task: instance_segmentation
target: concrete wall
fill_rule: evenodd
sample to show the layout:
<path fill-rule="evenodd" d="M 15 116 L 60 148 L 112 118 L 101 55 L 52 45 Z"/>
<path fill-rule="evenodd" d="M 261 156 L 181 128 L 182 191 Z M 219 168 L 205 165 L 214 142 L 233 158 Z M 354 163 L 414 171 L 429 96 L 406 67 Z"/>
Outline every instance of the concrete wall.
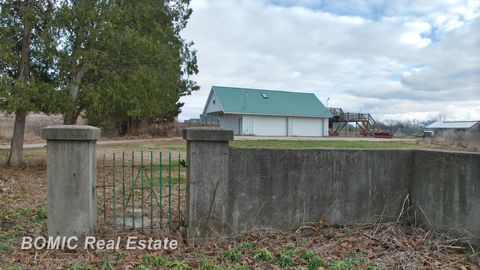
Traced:
<path fill-rule="evenodd" d="M 480 153 L 451 152 L 399 149 L 280 149 L 226 148 L 225 134 L 222 139 L 213 133 L 207 137 L 217 140 L 220 148 L 215 150 L 215 142 L 203 142 L 188 141 L 188 148 L 196 151 L 187 150 L 189 169 L 189 186 L 203 184 L 196 192 L 187 191 L 187 198 L 195 198 L 189 200 L 189 226 L 187 230 L 190 237 L 202 237 L 214 234 L 233 234 L 249 230 L 255 227 L 286 229 L 294 229 L 304 224 L 323 220 L 328 224 L 351 224 L 373 222 L 381 215 L 384 221 L 396 221 L 401 211 L 404 200 L 408 193 L 411 212 L 416 222 L 440 231 L 465 232 L 480 244 Z M 212 157 L 212 151 L 220 152 L 218 157 Z M 205 216 L 210 216 L 210 221 L 206 222 Z"/>
<path fill-rule="evenodd" d="M 480 153 L 471 153 L 428 151 L 415 151 L 412 183 L 411 188 L 412 201 L 415 207 L 415 215 L 418 222 L 441 231 L 453 231 L 463 233 L 466 231 L 480 243 Z"/>
<path fill-rule="evenodd" d="M 47 164 L 48 186 L 48 215 L 47 224 L 49 236 L 75 236 L 79 237 L 85 234 L 95 233 L 96 224 L 96 195 L 95 191 L 96 181 L 96 141 L 100 134 L 100 129 L 95 127 L 79 125 L 59 125 L 57 126 L 50 126 L 42 129 L 42 138 L 47 139 Z"/>
<path fill-rule="evenodd" d="M 385 207 L 384 217 L 388 220 L 396 219 L 408 190 L 411 174 L 412 150 L 401 150 L 393 152 L 389 150 L 347 150 L 313 149 L 247 149 L 231 148 L 230 153 L 230 166 L 228 182 L 228 220 L 233 232 L 246 231 L 254 226 L 274 228 L 292 229 L 308 222 L 318 222 L 322 217 L 328 224 L 349 224 L 367 222 L 373 222 L 375 215 L 381 215 Z"/>
<path fill-rule="evenodd" d="M 231 148 L 228 184 L 228 220 L 233 232 L 240 232 L 256 226 L 289 229 L 295 228 L 308 222 L 318 222 L 321 218 L 329 224 L 350 224 L 370 222 L 383 213 L 384 221 L 395 221 L 400 213 L 403 201 L 409 192 L 417 222 L 442 231 L 468 232 L 473 238 L 480 239 L 480 153 L 445 152 L 395 149 L 387 150 L 323 149 L 247 149 Z"/>
<path fill-rule="evenodd" d="M 233 132 L 230 130 L 224 130 L 220 128 L 201 128 L 191 128 L 183 130 L 183 136 L 187 141 L 187 161 L 188 166 L 187 175 L 187 229 L 187 233 L 189 237 L 194 237 L 198 235 L 206 235 L 212 231 L 219 233 L 228 233 L 225 228 L 227 211 L 225 206 L 227 202 L 227 183 L 229 167 L 229 149 L 228 142 L 233 139 Z"/>

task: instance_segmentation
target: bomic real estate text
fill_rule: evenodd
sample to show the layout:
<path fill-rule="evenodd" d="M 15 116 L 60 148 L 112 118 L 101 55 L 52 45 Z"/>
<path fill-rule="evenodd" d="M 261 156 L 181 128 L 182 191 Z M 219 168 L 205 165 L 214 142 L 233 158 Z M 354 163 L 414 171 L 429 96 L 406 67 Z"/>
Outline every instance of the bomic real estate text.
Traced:
<path fill-rule="evenodd" d="M 53 237 L 54 236 L 45 237 L 41 236 L 33 238 L 33 237 L 26 236 L 22 238 L 21 247 L 22 250 L 27 250 L 32 249 L 41 250 L 45 249 L 52 250 L 74 250 L 80 248 L 88 250 L 117 250 L 124 247 L 127 250 L 174 250 L 178 248 L 178 240 L 166 238 L 162 239 L 155 239 L 151 238 L 147 239 L 139 239 L 135 236 L 128 236 L 124 242 L 120 236 L 115 239 L 99 239 L 93 236 L 87 236 L 81 241 L 76 236 L 68 237 L 59 236 Z"/>

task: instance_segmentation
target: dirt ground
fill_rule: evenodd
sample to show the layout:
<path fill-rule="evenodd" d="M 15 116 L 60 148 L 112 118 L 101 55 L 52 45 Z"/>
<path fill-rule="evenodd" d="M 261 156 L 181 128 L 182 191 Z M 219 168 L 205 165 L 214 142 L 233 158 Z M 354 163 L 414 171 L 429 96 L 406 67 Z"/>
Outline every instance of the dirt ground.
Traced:
<path fill-rule="evenodd" d="M 22 236 L 46 236 L 46 197 L 47 187 L 46 178 L 45 149 L 37 149 L 28 151 L 26 165 L 18 169 L 13 169 L 6 166 L 2 160 L 0 166 L 0 269 L 259 269 L 480 269 L 480 249 L 469 244 L 468 240 L 459 236 L 453 237 L 410 225 L 409 217 L 402 217 L 398 223 L 383 223 L 380 217 L 370 224 L 361 224 L 353 226 L 331 226 L 320 221 L 316 224 L 308 224 L 293 231 L 274 231 L 257 228 L 248 233 L 232 238 L 215 237 L 209 240 L 186 241 L 183 236 L 182 229 L 115 230 L 110 224 L 103 224 L 101 216 L 103 209 L 99 210 L 99 230 L 98 237 L 104 239 L 115 239 L 118 235 L 122 236 L 122 243 L 119 250 L 85 250 L 81 248 L 74 250 L 20 250 Z M 128 236 L 137 236 L 142 239 L 154 238 L 161 239 L 167 238 L 178 240 L 178 250 L 125 250 L 123 243 Z M 109 155 L 123 151 L 138 150 L 139 144 L 99 145 L 98 158 L 98 177 L 102 176 L 103 154 Z M 143 149 L 156 151 L 160 148 L 176 154 L 182 154 L 185 148 L 178 140 L 160 145 L 154 143 L 148 144 L 142 143 Z M 97 189 L 99 200 L 103 198 L 102 189 Z M 185 175 L 182 170 L 179 180 Z M 184 193 L 184 185 L 180 191 Z M 111 198 L 111 192 L 106 197 Z"/>

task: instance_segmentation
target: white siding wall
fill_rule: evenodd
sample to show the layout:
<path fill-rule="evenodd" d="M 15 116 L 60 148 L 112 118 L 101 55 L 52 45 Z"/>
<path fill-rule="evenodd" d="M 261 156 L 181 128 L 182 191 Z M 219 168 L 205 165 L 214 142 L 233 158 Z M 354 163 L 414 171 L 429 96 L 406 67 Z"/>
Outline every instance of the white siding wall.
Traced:
<path fill-rule="evenodd" d="M 254 124 L 253 126 L 254 120 L 254 116 L 246 115 L 244 115 L 243 118 L 243 128 L 242 135 L 254 135 Z"/>
<path fill-rule="evenodd" d="M 287 117 L 267 116 L 254 116 L 253 123 L 253 134 L 259 136 L 287 136 Z"/>
<path fill-rule="evenodd" d="M 218 112 L 223 111 L 219 98 L 218 100 L 213 92 L 212 93 L 212 94 L 208 103 L 205 113 Z"/>
<path fill-rule="evenodd" d="M 263 116 L 243 115 L 242 124 L 242 135 L 268 136 L 287 136 L 287 117 L 269 116 Z M 238 122 L 238 118 L 236 121 Z"/>
<path fill-rule="evenodd" d="M 324 136 L 324 119 L 322 118 L 307 118 L 295 117 L 291 117 L 292 119 L 292 136 Z"/>
<path fill-rule="evenodd" d="M 328 136 L 328 118 L 317 118 L 295 117 L 271 116 L 243 115 L 230 115 L 226 114 L 222 119 L 220 126 L 227 129 L 233 130 L 235 135 L 273 136 Z"/>
<path fill-rule="evenodd" d="M 287 124 L 287 136 L 293 136 L 293 117 L 288 117 Z"/>
<path fill-rule="evenodd" d="M 323 124 L 323 136 L 327 137 L 328 135 L 329 137 L 329 118 L 323 118 L 324 123 Z"/>
<path fill-rule="evenodd" d="M 241 123 L 242 116 L 240 115 L 230 115 L 226 114 L 228 115 L 224 115 L 223 120 L 220 125 L 220 127 L 227 129 L 233 130 L 235 135 L 240 135 L 240 125 L 243 125 L 243 123 Z"/>

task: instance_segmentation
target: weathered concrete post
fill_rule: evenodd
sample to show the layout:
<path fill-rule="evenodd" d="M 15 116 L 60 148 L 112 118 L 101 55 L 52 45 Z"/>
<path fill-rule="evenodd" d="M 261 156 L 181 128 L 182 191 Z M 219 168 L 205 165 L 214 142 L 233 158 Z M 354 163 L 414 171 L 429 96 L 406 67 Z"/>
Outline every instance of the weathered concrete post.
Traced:
<path fill-rule="evenodd" d="M 226 199 L 229 168 L 229 141 L 233 140 L 233 131 L 219 128 L 190 128 L 183 130 L 183 138 L 187 140 L 187 208 L 187 237 L 191 238 L 200 237 L 204 237 L 216 232 L 221 233 L 228 231 L 229 227 L 226 220 Z"/>
<path fill-rule="evenodd" d="M 50 126 L 42 129 L 41 134 L 43 138 L 47 140 L 47 164 L 48 186 L 48 232 L 49 236 L 78 236 L 94 232 L 96 224 L 96 196 L 95 192 L 96 178 L 96 141 L 100 134 L 100 129 L 94 127 L 82 125 L 60 125 L 58 126 Z"/>

